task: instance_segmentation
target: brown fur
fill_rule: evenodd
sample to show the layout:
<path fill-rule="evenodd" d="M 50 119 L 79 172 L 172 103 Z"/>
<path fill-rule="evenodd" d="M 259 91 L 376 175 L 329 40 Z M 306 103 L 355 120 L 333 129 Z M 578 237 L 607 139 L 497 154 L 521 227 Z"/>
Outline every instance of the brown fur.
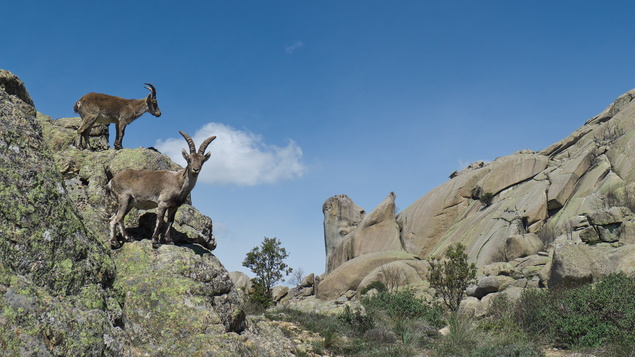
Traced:
<path fill-rule="evenodd" d="M 187 163 L 186 167 L 178 171 L 156 170 L 158 171 L 128 169 L 120 172 L 113 177 L 108 184 L 108 189 L 116 196 L 118 203 L 118 212 L 110 219 L 111 246 L 118 249 L 121 245 L 116 236 L 116 228 L 118 224 L 125 241 L 132 241 L 131 237 L 126 230 L 124 224 L 124 218 L 131 208 L 146 209 L 157 208 L 157 217 L 152 239 L 154 248 L 158 248 L 159 244 L 158 236 L 167 210 L 168 224 L 164 237 L 167 242 L 171 242 L 170 232 L 177 209 L 183 204 L 194 187 L 202 166 L 209 158 L 212 153 L 204 153 L 207 147 L 217 136 L 210 137 L 203 142 L 197 152 L 191 138 L 184 133 L 180 132 L 186 140 L 190 149 L 189 155 L 185 150 L 181 151 Z"/>
<path fill-rule="evenodd" d="M 122 148 L 122 142 L 125 131 L 125 127 L 147 112 L 157 117 L 162 116 L 156 98 L 156 90 L 151 84 L 146 83 L 151 92 L 145 99 L 125 99 L 120 97 L 104 94 L 91 92 L 85 95 L 76 102 L 74 106 L 74 111 L 82 116 L 82 123 L 78 130 L 78 137 L 76 145 L 79 149 L 83 149 L 89 145 L 88 139 L 91 128 L 97 123 L 106 124 L 114 123 L 116 127 L 116 136 L 114 147 L 118 150 Z"/>

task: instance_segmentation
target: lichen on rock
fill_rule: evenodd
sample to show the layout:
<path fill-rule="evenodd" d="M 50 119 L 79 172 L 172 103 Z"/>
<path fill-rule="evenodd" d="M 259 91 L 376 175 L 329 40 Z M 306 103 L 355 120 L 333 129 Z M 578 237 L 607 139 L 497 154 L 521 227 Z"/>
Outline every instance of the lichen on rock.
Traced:
<path fill-rule="evenodd" d="M 112 150 L 82 151 L 73 147 L 79 118 L 53 119 L 37 112 L 22 82 L 10 72 L 0 70 L 0 225 L 0 349 L 6 355 L 84 355 L 107 356 L 208 354 L 222 356 L 249 355 L 277 356 L 276 350 L 252 342 L 260 337 L 247 324 L 242 301 L 222 264 L 210 251 L 215 247 L 211 220 L 189 204 L 180 206 L 174 228 L 184 244 L 163 246 L 153 250 L 145 232 L 149 224 L 154 225 L 153 212 L 137 211 L 131 213 L 127 220 L 138 241 L 125 244 L 121 250 L 111 251 L 108 242 L 108 220 L 113 211 L 113 199 L 106 194 L 105 185 L 115 172 L 128 168 L 176 170 L 179 166 L 153 148 Z M 107 144 L 107 127 L 93 129 L 93 139 Z"/>

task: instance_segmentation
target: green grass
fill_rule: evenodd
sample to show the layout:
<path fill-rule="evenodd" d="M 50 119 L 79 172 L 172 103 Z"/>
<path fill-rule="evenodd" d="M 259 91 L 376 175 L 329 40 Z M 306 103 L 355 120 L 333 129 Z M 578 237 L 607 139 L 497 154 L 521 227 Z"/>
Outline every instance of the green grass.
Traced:
<path fill-rule="evenodd" d="M 598 356 L 618 356 L 635 357 L 635 278 L 620 273 L 611 275 L 599 282 L 565 290 L 527 289 L 517 302 L 510 301 L 504 295 L 493 298 L 489 313 L 484 318 L 472 319 L 455 312 L 448 312 L 419 298 L 411 291 L 405 290 L 394 293 L 385 291 L 361 298 L 363 309 L 345 309 L 340 315 L 326 315 L 303 312 L 287 308 L 268 312 L 264 315 L 271 320 L 290 321 L 321 336 L 321 340 L 313 345 L 315 351 L 322 354 L 346 356 L 428 356 L 443 357 L 456 356 L 479 357 L 537 357 L 545 355 L 541 347 L 558 347 L 580 351 L 588 351 Z M 449 326 L 449 331 L 444 337 L 437 331 L 444 326 Z"/>

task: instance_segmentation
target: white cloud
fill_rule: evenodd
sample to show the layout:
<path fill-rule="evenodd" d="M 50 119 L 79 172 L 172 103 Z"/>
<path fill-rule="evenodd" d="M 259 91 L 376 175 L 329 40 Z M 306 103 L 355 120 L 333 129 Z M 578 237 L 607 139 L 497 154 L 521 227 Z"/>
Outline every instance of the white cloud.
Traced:
<path fill-rule="evenodd" d="M 293 53 L 299 49 L 305 46 L 305 44 L 301 41 L 297 41 L 290 45 L 285 45 L 285 51 L 287 54 L 291 54 Z"/>
<path fill-rule="evenodd" d="M 208 137 L 215 135 L 218 137 L 206 149 L 212 153 L 210 160 L 203 167 L 199 180 L 205 182 L 213 184 L 230 184 L 250 186 L 275 183 L 281 181 L 301 177 L 307 170 L 301 161 L 302 155 L 302 149 L 291 139 L 285 147 L 265 144 L 260 135 L 236 129 L 220 123 L 208 123 L 195 133 L 192 138 L 197 146 Z M 181 153 L 182 148 L 187 150 L 187 144 L 183 137 L 157 141 L 155 147 L 160 151 L 182 166 L 186 164 Z"/>

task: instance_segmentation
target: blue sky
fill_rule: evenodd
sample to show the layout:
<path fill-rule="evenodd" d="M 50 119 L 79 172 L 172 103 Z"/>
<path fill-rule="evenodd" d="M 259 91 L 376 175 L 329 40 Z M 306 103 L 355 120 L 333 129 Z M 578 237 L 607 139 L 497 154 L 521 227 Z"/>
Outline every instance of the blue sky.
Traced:
<path fill-rule="evenodd" d="M 124 148 L 156 146 L 179 162 L 185 143 L 177 132 L 181 129 L 194 137 L 197 144 L 211 134 L 219 137 L 208 147 L 212 154 L 193 193 L 194 206 L 214 220 L 218 247 L 215 253 L 228 270 L 249 271 L 241 265 L 246 253 L 266 237 L 277 237 L 290 254 L 287 263 L 308 273 L 325 271 L 322 204 L 331 196 L 344 193 L 369 212 L 393 190 L 401 211 L 433 188 L 446 181 L 450 173 L 478 160 L 490 160 L 523 149 L 540 150 L 568 135 L 626 91 L 635 87 L 635 47 L 632 43 L 633 1 L 516 1 L 242 1 L 116 1 L 102 2 L 8 1 L 1 6 L 0 68 L 12 71 L 24 81 L 39 111 L 55 118 L 74 116 L 72 104 L 84 94 L 92 91 L 132 98 L 145 97 L 144 81 L 155 84 L 162 117 L 145 114 L 126 129 Z"/>

